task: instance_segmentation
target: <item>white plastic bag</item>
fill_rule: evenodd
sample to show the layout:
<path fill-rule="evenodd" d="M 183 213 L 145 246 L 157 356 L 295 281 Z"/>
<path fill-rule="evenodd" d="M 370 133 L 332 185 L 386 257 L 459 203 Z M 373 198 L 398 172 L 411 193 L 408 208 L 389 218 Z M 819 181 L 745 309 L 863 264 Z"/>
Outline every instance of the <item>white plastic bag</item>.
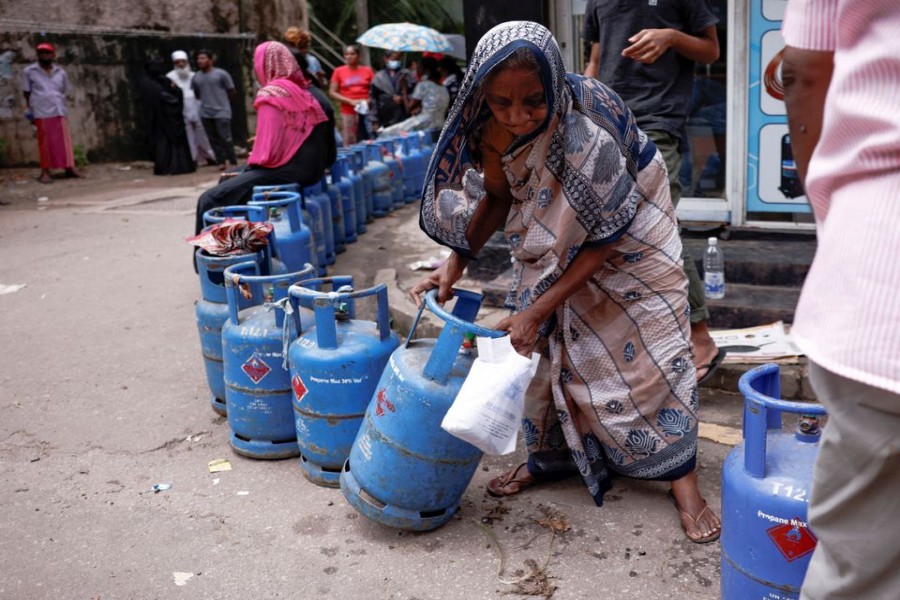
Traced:
<path fill-rule="evenodd" d="M 362 100 L 354 106 L 354 111 L 358 114 L 364 116 L 369 114 L 369 106 L 367 100 Z"/>
<path fill-rule="evenodd" d="M 441 427 L 450 434 L 472 444 L 487 454 L 496 455 L 506 454 L 515 451 L 517 436 L 524 407 L 524 395 L 539 363 L 540 355 L 535 352 L 530 359 L 517 353 L 511 344 L 509 336 L 498 338 L 477 337 L 477 344 L 479 354 L 453 403 L 442 421 Z"/>

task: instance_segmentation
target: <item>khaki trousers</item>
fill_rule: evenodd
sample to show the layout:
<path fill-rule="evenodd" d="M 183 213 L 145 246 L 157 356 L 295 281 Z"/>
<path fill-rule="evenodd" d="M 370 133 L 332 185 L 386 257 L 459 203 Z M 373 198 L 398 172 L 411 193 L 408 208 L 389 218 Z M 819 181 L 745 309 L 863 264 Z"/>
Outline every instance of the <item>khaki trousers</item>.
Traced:
<path fill-rule="evenodd" d="M 818 399 L 828 410 L 829 418 L 823 433 L 814 469 L 814 477 L 809 509 L 809 523 L 818 540 L 801 592 L 801 600 L 895 600 L 900 598 L 900 395 L 839 376 L 811 362 L 810 377 Z"/>

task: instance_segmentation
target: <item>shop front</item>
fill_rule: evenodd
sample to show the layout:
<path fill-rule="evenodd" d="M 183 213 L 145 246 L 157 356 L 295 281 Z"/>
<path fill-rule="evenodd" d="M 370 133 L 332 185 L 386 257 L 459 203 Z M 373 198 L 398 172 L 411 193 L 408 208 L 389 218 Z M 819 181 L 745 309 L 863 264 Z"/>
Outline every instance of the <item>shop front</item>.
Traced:
<path fill-rule="evenodd" d="M 684 191 L 678 211 L 682 223 L 777 229 L 811 230 L 813 225 L 809 207 L 798 179 L 792 156 L 780 75 L 781 55 L 784 44 L 780 30 L 787 0 L 710 0 L 710 6 L 719 19 L 717 29 L 721 51 L 719 60 L 710 65 L 697 65 L 694 82 L 694 102 L 687 124 L 687 140 L 683 153 L 683 166 L 678 175 Z M 586 46 L 580 38 L 587 0 L 550 0 L 548 12 L 550 27 L 559 41 L 568 69 L 574 72 L 584 72 Z"/>

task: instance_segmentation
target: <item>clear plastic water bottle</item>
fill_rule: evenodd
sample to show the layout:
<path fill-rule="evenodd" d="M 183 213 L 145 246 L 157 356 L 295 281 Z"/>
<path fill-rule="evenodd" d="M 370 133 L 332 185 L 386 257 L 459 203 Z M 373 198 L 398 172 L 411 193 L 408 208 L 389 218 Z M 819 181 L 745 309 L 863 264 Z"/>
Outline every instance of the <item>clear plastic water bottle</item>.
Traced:
<path fill-rule="evenodd" d="M 704 288 L 706 299 L 721 299 L 725 297 L 724 257 L 722 252 L 718 245 L 718 241 L 716 237 L 710 237 L 708 240 L 708 246 L 703 258 L 704 274 Z"/>

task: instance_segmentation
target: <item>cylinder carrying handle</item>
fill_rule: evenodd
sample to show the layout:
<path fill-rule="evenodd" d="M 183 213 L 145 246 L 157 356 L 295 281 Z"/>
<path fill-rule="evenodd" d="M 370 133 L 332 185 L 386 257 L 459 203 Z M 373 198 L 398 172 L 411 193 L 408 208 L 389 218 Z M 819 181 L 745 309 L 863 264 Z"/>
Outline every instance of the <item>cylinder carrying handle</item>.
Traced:
<path fill-rule="evenodd" d="M 299 309 L 301 306 L 309 310 L 313 310 L 313 304 L 312 300 L 314 296 L 310 294 L 301 294 L 300 287 L 317 292 L 320 292 L 324 286 L 329 286 L 334 291 L 346 286 L 353 287 L 353 280 L 352 276 L 333 276 L 305 280 L 302 286 L 291 286 L 298 289 L 288 289 L 288 297 L 294 309 L 294 314 L 298 321 L 298 331 L 300 331 L 299 321 L 300 317 Z M 355 319 L 355 304 L 351 301 L 348 305 L 348 316 Z"/>
<path fill-rule="evenodd" d="M 289 292 L 290 296 L 297 299 L 300 303 L 311 302 L 315 315 L 317 345 L 323 349 L 334 349 L 338 348 L 336 317 L 336 306 L 342 302 L 348 302 L 348 315 L 351 320 L 355 317 L 355 300 L 375 295 L 377 302 L 376 324 L 379 332 L 379 339 L 383 341 L 390 336 L 390 323 L 386 285 L 380 284 L 360 291 L 338 291 L 346 286 L 352 287 L 352 277 L 332 277 L 312 280 L 290 287 Z M 325 283 L 330 283 L 335 291 L 329 292 L 317 291 Z"/>
<path fill-rule="evenodd" d="M 276 191 L 266 191 L 262 192 L 255 192 L 252 197 L 250 205 L 269 208 L 274 207 L 286 207 L 291 231 L 296 232 L 302 229 L 303 221 L 301 211 L 301 196 L 299 192 Z"/>
<path fill-rule="evenodd" d="M 299 193 L 299 184 L 295 183 L 286 183 L 284 184 L 260 185 L 254 186 L 252 192 L 255 194 L 267 192 L 288 192 Z"/>
<path fill-rule="evenodd" d="M 273 295 L 272 302 L 276 303 L 288 296 L 289 286 L 298 283 L 302 283 L 306 278 L 314 276 L 315 268 L 307 262 L 300 271 L 276 275 L 260 275 L 259 265 L 254 262 L 243 262 L 226 268 L 224 272 L 224 280 L 229 310 L 229 318 L 234 325 L 239 325 L 239 300 L 238 295 L 240 286 L 244 284 L 250 285 L 253 294 L 262 297 L 264 287 L 269 286 L 273 287 Z M 284 314 L 281 310 L 275 314 L 276 325 L 279 327 L 283 326 Z M 241 273 L 253 270 L 254 275 L 246 275 Z"/>
<path fill-rule="evenodd" d="M 267 221 L 267 213 L 265 208 L 251 205 L 231 205 L 213 208 L 206 211 L 203 215 L 203 220 L 205 227 L 223 221 L 229 217 L 243 218 L 252 222 L 263 222 Z"/>
<path fill-rule="evenodd" d="M 426 292 L 425 300 L 420 307 L 406 342 L 406 347 L 409 346 L 426 305 L 431 312 L 446 323 L 439 335 L 431 354 L 423 370 L 425 376 L 439 383 L 446 383 L 455 362 L 461 344 L 466 333 L 484 337 L 498 338 L 504 336 L 506 332 L 491 329 L 476 325 L 474 321 L 480 308 L 483 296 L 475 292 L 454 288 L 453 293 L 456 300 L 452 313 L 447 311 L 437 302 L 437 289 Z"/>
<path fill-rule="evenodd" d="M 780 429 L 782 413 L 791 413 L 814 416 L 827 414 L 825 407 L 820 404 L 787 401 L 780 399 L 780 379 L 779 366 L 773 362 L 755 368 L 742 375 L 739 381 L 739 390 L 744 396 L 744 470 L 752 477 L 762 480 L 766 475 L 766 438 L 768 429 Z M 818 441 L 818 433 L 816 433 L 804 441 Z"/>

